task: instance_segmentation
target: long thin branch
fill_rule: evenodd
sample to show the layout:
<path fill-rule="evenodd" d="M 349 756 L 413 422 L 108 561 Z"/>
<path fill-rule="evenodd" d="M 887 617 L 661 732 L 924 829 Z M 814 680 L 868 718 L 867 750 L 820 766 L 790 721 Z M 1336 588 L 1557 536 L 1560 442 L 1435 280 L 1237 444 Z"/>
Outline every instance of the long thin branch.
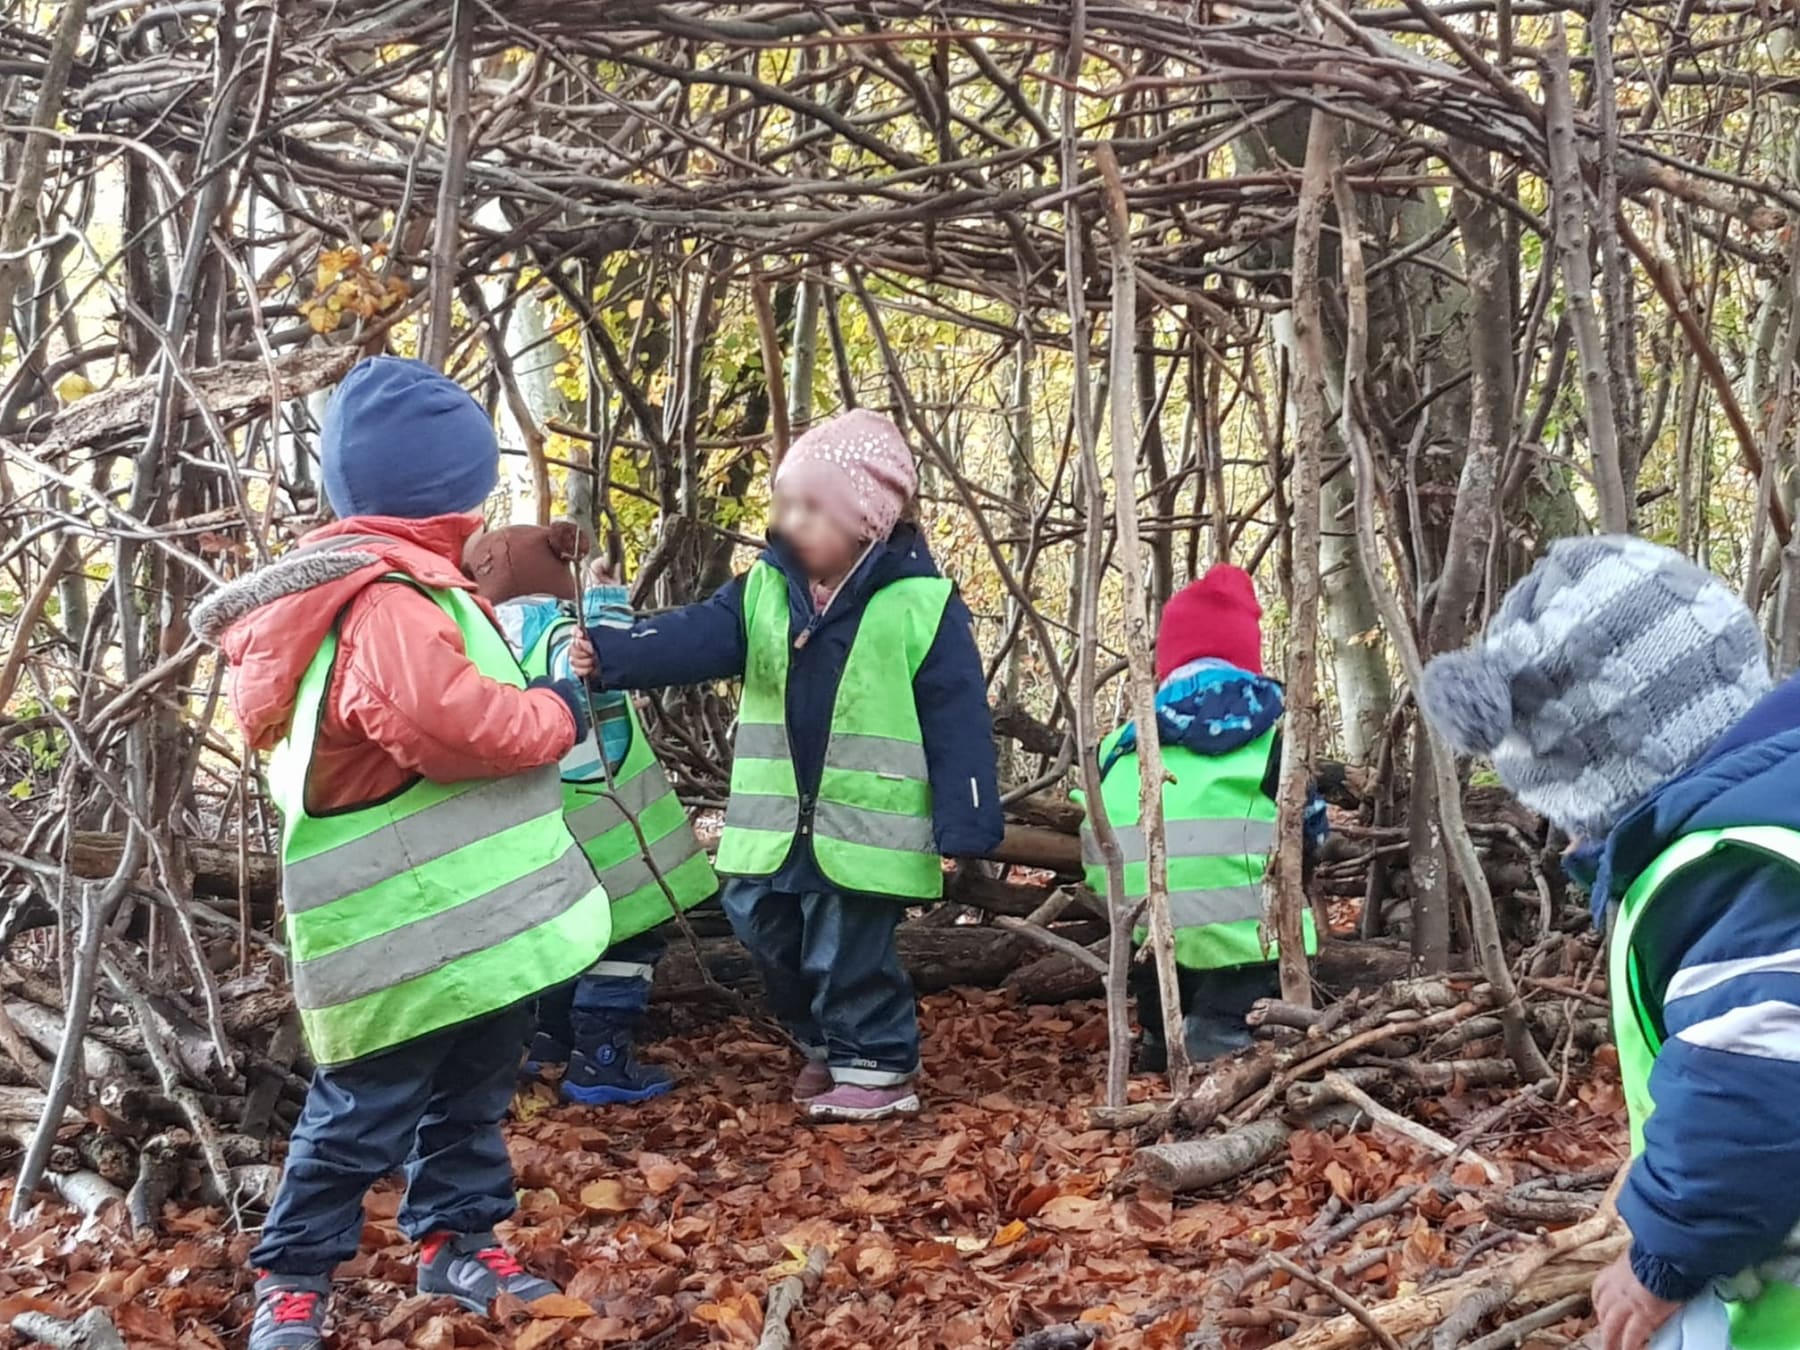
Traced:
<path fill-rule="evenodd" d="M 0 322 L 10 323 L 15 295 L 30 266 L 30 255 L 24 248 L 33 233 L 44 200 L 43 189 L 47 173 L 49 151 L 56 138 L 49 134 L 63 111 L 64 95 L 89 8 L 89 0 L 63 0 L 54 34 L 40 80 L 38 96 L 15 170 L 4 223 L 0 228 Z"/>
<path fill-rule="evenodd" d="M 469 151 L 471 62 L 476 0 L 452 0 L 453 31 L 447 65 L 448 90 L 443 172 L 440 181 L 432 236 L 426 360 L 441 370 L 452 348 L 453 314 L 463 193 Z"/>

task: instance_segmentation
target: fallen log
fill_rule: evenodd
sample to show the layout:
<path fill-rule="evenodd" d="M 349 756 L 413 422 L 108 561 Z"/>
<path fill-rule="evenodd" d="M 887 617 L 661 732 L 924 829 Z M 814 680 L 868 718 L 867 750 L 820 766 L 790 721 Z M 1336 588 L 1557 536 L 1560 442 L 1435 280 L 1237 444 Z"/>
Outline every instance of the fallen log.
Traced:
<path fill-rule="evenodd" d="M 194 894 L 236 900 L 240 892 L 239 852 L 234 842 L 215 843 L 182 838 L 178 843 L 179 855 L 192 870 Z M 84 831 L 76 833 L 70 847 L 69 862 L 73 874 L 84 879 L 101 879 L 111 876 L 120 858 L 124 841 L 116 834 Z M 279 858 L 269 852 L 249 851 L 246 870 L 251 901 L 266 906 L 273 904 L 279 892 L 280 876 Z"/>
<path fill-rule="evenodd" d="M 1025 824 L 1041 826 L 1071 835 L 1077 835 L 1085 817 L 1083 808 L 1065 797 L 1039 792 L 1009 803 L 1006 808 L 1008 815 Z"/>
<path fill-rule="evenodd" d="M 80 1212 L 87 1220 L 97 1220 L 110 1206 L 124 1203 L 125 1193 L 97 1173 L 85 1169 L 64 1173 L 49 1173 L 47 1179 L 66 1204 Z"/>
<path fill-rule="evenodd" d="M 64 1033 L 64 1017 L 54 1010 L 22 999 L 12 999 L 5 1002 L 5 1013 L 21 1035 L 41 1052 L 53 1060 L 57 1053 Z M 124 1056 L 118 1051 L 105 1045 L 92 1036 L 86 1036 L 81 1043 L 83 1073 L 92 1081 L 101 1082 L 124 1077 L 128 1072 Z"/>
<path fill-rule="evenodd" d="M 1103 992 L 1103 978 L 1090 964 L 1053 951 L 1019 967 L 1004 978 L 1003 987 L 1013 990 L 1024 1003 L 1053 1004 L 1097 997 Z"/>
<path fill-rule="evenodd" d="M 0 1086 L 0 1121 L 33 1123 L 42 1115 L 48 1100 L 44 1092 L 35 1088 Z M 64 1110 L 63 1123 L 70 1125 L 82 1124 L 82 1117 L 72 1108 Z"/>
<path fill-rule="evenodd" d="M 1081 872 L 1080 843 L 1075 833 L 1080 817 L 1079 807 L 1052 799 L 1028 798 L 1028 813 L 1036 823 L 1008 823 L 1001 845 L 990 855 L 992 860 L 1075 876 Z M 240 891 L 240 856 L 232 841 L 213 842 L 183 838 L 177 844 L 179 857 L 191 869 L 194 895 L 236 901 Z M 70 844 L 69 863 L 72 874 L 85 879 L 104 879 L 114 873 L 124 845 L 120 835 L 104 832 L 78 831 Z M 252 903 L 264 907 L 272 905 L 280 892 L 280 863 L 274 854 L 253 849 L 245 855 L 245 874 Z M 999 897 L 1003 893 L 989 888 L 1016 887 L 996 881 L 981 889 L 982 894 Z M 1031 909 L 1018 910 L 1008 907 L 994 912 L 1028 914 Z M 990 908 L 975 898 L 963 902 Z"/>
<path fill-rule="evenodd" d="M 1279 1118 L 1257 1120 L 1217 1136 L 1139 1148 L 1133 1164 L 1150 1184 L 1173 1195 L 1210 1187 L 1239 1176 L 1269 1160 L 1284 1148 L 1294 1129 Z"/>
<path fill-rule="evenodd" d="M 1080 841 L 1076 836 L 1040 826 L 1008 823 L 1002 841 L 989 857 L 995 861 L 1044 869 L 1063 875 L 1078 876 L 1082 870 Z"/>
<path fill-rule="evenodd" d="M 946 877 L 945 901 L 970 906 L 995 915 L 1024 918 L 1030 916 L 1052 892 L 1046 886 L 1004 881 L 982 875 L 972 867 L 960 867 Z"/>
<path fill-rule="evenodd" d="M 908 925 L 899 929 L 896 938 L 901 959 L 919 992 L 931 992 L 960 985 L 994 987 L 1041 950 L 1031 939 L 996 928 L 980 926 L 925 927 Z M 676 942 L 658 967 L 652 997 L 659 1001 L 679 1001 L 717 997 L 709 988 L 687 943 Z M 748 953 L 732 938 L 702 939 L 697 944 L 707 969 L 719 984 L 739 990 L 757 985 L 757 974 Z M 1085 936 L 1098 925 L 1076 924 L 1068 931 Z"/>
<path fill-rule="evenodd" d="M 1405 945 L 1383 939 L 1354 940 L 1331 940 L 1322 942 L 1313 963 L 1313 978 L 1329 992 L 1340 994 L 1355 988 L 1374 989 L 1404 978 L 1411 973 L 1411 956 Z"/>
<path fill-rule="evenodd" d="M 174 1129 L 162 1133 L 147 1141 L 140 1152 L 138 1175 L 126 1197 L 129 1218 L 134 1232 L 154 1232 L 159 1224 L 162 1207 L 174 1191 L 180 1179 L 183 1157 L 192 1144 L 192 1137 L 186 1130 Z"/>

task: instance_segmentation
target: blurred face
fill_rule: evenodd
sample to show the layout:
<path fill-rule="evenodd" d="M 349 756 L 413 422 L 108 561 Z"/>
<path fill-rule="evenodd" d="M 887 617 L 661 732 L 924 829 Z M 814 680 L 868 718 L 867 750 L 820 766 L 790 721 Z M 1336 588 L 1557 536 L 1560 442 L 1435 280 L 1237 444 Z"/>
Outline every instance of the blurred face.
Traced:
<path fill-rule="evenodd" d="M 835 518 L 824 511 L 816 497 L 804 488 L 784 487 L 775 494 L 775 527 L 813 581 L 833 581 L 841 578 L 850 570 L 862 552 L 864 542 L 842 526 Z"/>

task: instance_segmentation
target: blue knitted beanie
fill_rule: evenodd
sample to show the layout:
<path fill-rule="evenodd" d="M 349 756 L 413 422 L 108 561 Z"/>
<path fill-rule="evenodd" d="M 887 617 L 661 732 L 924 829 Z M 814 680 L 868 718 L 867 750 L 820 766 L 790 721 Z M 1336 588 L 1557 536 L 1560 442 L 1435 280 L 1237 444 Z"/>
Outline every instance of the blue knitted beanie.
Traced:
<path fill-rule="evenodd" d="M 499 448 L 489 415 L 457 383 L 420 361 L 379 355 L 359 362 L 338 386 L 325 412 L 321 438 L 321 471 L 327 497 L 336 516 L 377 515 L 417 519 L 472 510 L 484 502 L 498 481 Z"/>

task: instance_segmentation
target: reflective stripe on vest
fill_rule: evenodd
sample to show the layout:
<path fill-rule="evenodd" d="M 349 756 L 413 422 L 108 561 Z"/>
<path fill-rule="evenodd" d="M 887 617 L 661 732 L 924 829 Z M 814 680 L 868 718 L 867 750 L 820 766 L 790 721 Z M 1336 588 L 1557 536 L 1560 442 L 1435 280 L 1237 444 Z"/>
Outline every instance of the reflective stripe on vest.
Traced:
<path fill-rule="evenodd" d="M 931 787 L 911 682 L 934 642 L 952 587 L 944 578 L 904 578 L 878 589 L 868 599 L 839 680 L 816 800 L 804 813 L 786 730 L 786 699 L 791 639 L 787 580 L 773 565 L 759 561 L 745 579 L 743 605 L 748 654 L 729 798 L 718 856 L 719 871 L 744 876 L 770 876 L 786 861 L 797 832 L 808 834 L 819 870 L 831 882 L 848 890 L 930 900 L 942 895 L 942 869 L 933 831 Z"/>
<path fill-rule="evenodd" d="M 1650 1075 L 1664 1040 L 1660 995 L 1644 986 L 1641 955 L 1636 944 L 1639 928 L 1654 899 L 1678 872 L 1725 848 L 1751 849 L 1800 869 L 1800 832 L 1773 826 L 1749 826 L 1697 832 L 1680 837 L 1653 860 L 1636 879 L 1623 899 L 1610 939 L 1610 986 L 1614 1029 L 1623 1087 L 1630 1115 L 1632 1155 L 1636 1157 L 1644 1148 L 1644 1126 L 1654 1111 Z M 1800 1244 L 1790 1237 L 1788 1250 L 1768 1266 L 1725 1282 L 1720 1291 L 1727 1297 L 1741 1292 L 1749 1297 L 1728 1302 L 1731 1350 L 1800 1350 L 1800 1286 L 1786 1276 L 1800 1255 Z"/>
<path fill-rule="evenodd" d="M 1177 746 L 1163 747 L 1165 769 L 1173 780 L 1165 785 L 1163 797 L 1170 909 L 1178 965 L 1203 971 L 1278 960 L 1279 949 L 1272 936 L 1265 947 L 1262 929 L 1265 901 L 1264 873 L 1275 842 L 1277 806 L 1262 789 L 1276 734 L 1274 730 L 1224 756 L 1204 756 Z M 1139 773 L 1137 755 L 1128 753 L 1113 763 L 1102 784 L 1103 800 L 1125 864 L 1125 899 L 1134 905 L 1148 893 L 1147 841 L 1139 822 Z M 1103 896 L 1108 883 L 1096 840 L 1084 821 L 1082 832 L 1084 868 L 1090 887 Z M 1309 907 L 1303 918 L 1307 953 L 1317 952 L 1316 927 Z M 1103 742 L 1099 755 L 1103 763 L 1123 732 L 1122 728 Z M 1133 936 L 1141 944 L 1146 932 L 1140 927 Z"/>
<path fill-rule="evenodd" d="M 442 785 L 421 778 L 382 802 L 316 816 L 306 811 L 306 783 L 339 641 L 335 623 L 301 679 L 291 728 L 271 759 L 269 786 L 283 817 L 283 889 L 295 995 L 310 1051 L 321 1065 L 355 1060 L 520 1001 L 577 975 L 605 949 L 610 928 L 605 892 L 563 821 L 555 765 L 499 779 Z M 526 682 L 498 630 L 478 603 L 463 591 L 428 589 L 396 573 L 382 583 L 413 585 L 455 621 L 469 658 L 484 676 L 519 689 Z"/>
<path fill-rule="evenodd" d="M 693 908 L 717 891 L 717 880 L 687 816 L 649 742 L 629 696 L 625 702 L 630 747 L 607 785 L 597 727 L 564 757 L 563 804 L 569 829 L 586 853 L 611 898 L 613 944 L 645 933 L 671 918 L 671 895 L 681 911 Z M 551 649 L 569 636 L 575 622 L 571 615 L 548 625 L 525 655 L 523 666 L 528 679 L 548 675 Z M 620 807 L 621 803 L 636 819 L 643 843 Z M 645 859 L 645 843 L 656 869 Z M 656 879 L 659 871 L 668 889 Z"/>

